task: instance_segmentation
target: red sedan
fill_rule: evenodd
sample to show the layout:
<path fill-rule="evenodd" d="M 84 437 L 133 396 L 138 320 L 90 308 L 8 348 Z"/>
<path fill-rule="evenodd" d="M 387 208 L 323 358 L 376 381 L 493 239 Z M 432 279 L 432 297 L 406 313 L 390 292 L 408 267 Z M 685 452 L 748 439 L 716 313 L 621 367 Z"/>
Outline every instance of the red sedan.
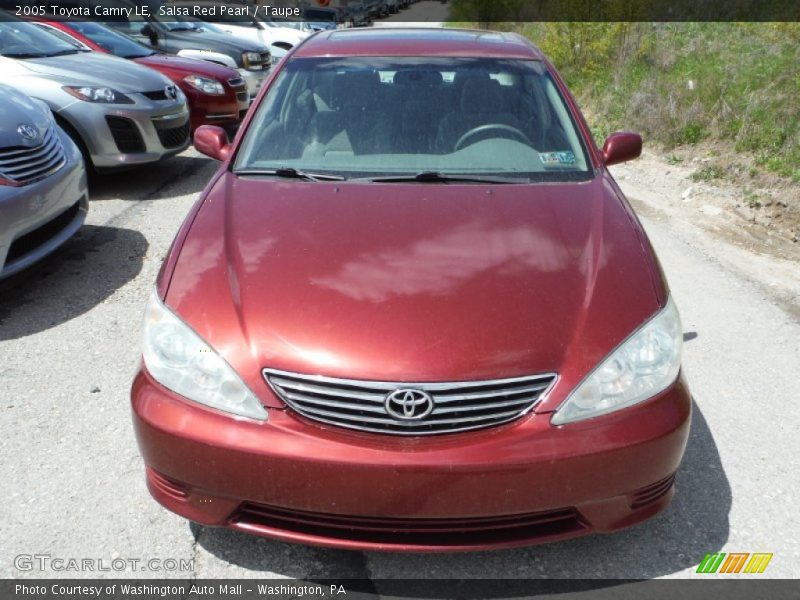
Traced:
<path fill-rule="evenodd" d="M 606 167 L 639 156 L 642 138 L 630 133 L 613 134 L 599 150 L 561 78 L 539 50 L 520 36 L 462 30 L 378 29 L 321 32 L 296 48 L 276 70 L 232 145 L 221 128 L 201 127 L 194 138 L 197 149 L 223 163 L 184 223 L 164 264 L 146 314 L 143 361 L 132 388 L 134 422 L 152 496 L 167 508 L 194 521 L 284 540 L 342 548 L 397 551 L 450 551 L 510 547 L 616 530 L 641 522 L 668 507 L 689 431 L 691 397 L 680 371 L 682 332 L 679 315 L 646 234 Z"/>
<path fill-rule="evenodd" d="M 203 125 L 231 126 L 239 123 L 249 107 L 250 98 L 244 81 L 235 70 L 209 62 L 160 54 L 113 30 L 98 23 L 83 21 L 38 21 L 39 25 L 54 33 L 58 33 L 95 51 L 130 59 L 160 72 L 172 80 L 186 95 L 189 106 L 192 131 Z"/>

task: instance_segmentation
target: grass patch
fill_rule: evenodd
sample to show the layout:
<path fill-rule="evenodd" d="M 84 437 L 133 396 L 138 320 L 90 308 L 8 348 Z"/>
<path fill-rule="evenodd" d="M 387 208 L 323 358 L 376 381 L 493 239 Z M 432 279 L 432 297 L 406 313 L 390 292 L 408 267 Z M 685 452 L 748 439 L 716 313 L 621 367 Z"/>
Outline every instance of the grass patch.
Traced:
<path fill-rule="evenodd" d="M 600 143 L 609 132 L 620 129 L 640 131 L 645 139 L 659 142 L 668 148 L 724 139 L 738 151 L 753 155 L 757 167 L 800 182 L 800 23 L 493 23 L 491 27 L 518 31 L 538 44 L 557 67 L 589 115 L 593 133 Z"/>
<path fill-rule="evenodd" d="M 720 165 L 707 165 L 691 174 L 691 180 L 697 182 L 700 181 L 710 181 L 720 179 L 725 175 L 725 171 Z"/>

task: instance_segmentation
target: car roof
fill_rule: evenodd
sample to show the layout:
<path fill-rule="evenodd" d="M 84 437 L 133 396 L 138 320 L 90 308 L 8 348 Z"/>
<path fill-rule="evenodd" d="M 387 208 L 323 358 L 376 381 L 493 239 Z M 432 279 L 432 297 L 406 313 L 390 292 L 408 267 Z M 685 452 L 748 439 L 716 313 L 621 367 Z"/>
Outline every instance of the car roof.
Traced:
<path fill-rule="evenodd" d="M 320 32 L 299 45 L 294 53 L 294 57 L 392 56 L 408 56 L 475 57 L 486 57 L 543 60 L 543 54 L 534 44 L 519 34 L 512 33 L 480 30 L 414 27 L 380 28 L 362 29 L 340 29 Z"/>

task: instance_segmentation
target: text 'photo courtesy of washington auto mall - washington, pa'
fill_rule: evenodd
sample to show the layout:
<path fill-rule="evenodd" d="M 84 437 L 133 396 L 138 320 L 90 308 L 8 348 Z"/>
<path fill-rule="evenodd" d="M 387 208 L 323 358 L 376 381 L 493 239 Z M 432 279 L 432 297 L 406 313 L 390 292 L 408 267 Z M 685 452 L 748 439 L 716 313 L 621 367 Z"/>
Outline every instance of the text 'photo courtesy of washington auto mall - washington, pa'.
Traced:
<path fill-rule="evenodd" d="M 1 0 L 0 9 L 0 479 L 5 494 L 0 522 L 0 599 L 515 598 L 796 598 L 800 533 L 797 508 L 800 346 L 800 2 L 624 0 L 286 0 Z"/>

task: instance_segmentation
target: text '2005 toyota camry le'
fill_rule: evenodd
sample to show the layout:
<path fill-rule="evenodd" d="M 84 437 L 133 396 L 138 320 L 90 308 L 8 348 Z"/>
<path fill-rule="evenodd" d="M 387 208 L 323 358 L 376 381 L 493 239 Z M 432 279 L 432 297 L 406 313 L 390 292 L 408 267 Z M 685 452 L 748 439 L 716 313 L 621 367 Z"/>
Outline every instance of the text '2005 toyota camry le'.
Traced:
<path fill-rule="evenodd" d="M 132 387 L 134 422 L 151 493 L 163 506 L 196 522 L 287 540 L 342 548 L 411 551 L 446 551 L 509 547 L 621 529 L 647 519 L 668 506 L 688 434 L 692 401 L 680 369 L 682 334 L 678 313 L 648 239 L 606 166 L 639 156 L 642 140 L 633 133 L 612 134 L 600 151 L 560 77 L 536 47 L 516 35 L 468 31 L 398 29 L 324 32 L 298 46 L 273 76 L 233 144 L 214 126 L 197 129 L 195 146 L 223 163 L 176 236 L 145 314 L 143 363 Z"/>

